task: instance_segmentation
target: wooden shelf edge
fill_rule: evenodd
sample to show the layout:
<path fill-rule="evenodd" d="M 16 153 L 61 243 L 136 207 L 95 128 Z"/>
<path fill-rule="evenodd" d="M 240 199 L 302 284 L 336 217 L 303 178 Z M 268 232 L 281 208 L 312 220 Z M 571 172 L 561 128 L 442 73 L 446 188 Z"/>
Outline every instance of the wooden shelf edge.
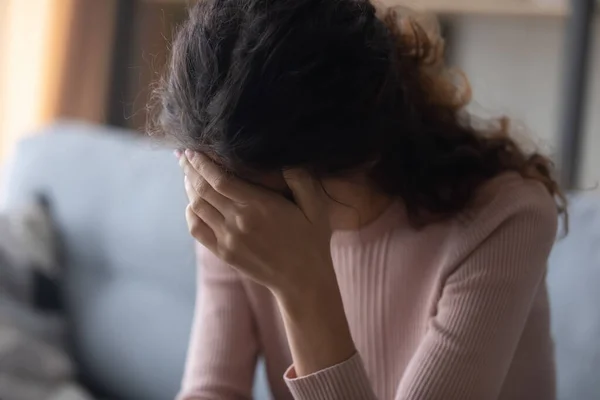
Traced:
<path fill-rule="evenodd" d="M 570 13 L 570 9 L 567 1 L 562 5 L 558 4 L 554 5 L 535 4 L 535 0 L 372 0 L 376 3 L 379 3 L 386 7 L 394 7 L 403 6 L 411 9 L 417 11 L 439 14 L 452 15 L 472 15 L 538 17 L 567 17 Z M 167 4 L 180 3 L 184 5 L 189 3 L 189 0 L 141 0 L 144 2 L 163 3 Z"/>
<path fill-rule="evenodd" d="M 428 12 L 437 14 L 462 15 L 514 16 L 533 17 L 565 17 L 569 15 L 570 11 L 568 5 L 549 5 L 537 4 L 523 0 L 518 1 L 514 0 L 480 0 L 478 1 L 468 0 L 378 0 L 387 7 L 406 7 L 416 11 Z"/>

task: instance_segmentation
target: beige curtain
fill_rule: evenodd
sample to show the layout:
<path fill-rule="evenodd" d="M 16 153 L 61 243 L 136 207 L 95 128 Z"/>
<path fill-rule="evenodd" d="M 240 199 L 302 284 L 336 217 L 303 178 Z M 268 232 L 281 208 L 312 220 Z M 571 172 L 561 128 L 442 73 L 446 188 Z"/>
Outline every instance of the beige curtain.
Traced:
<path fill-rule="evenodd" d="M 39 98 L 43 85 L 45 61 L 45 44 L 48 33 L 52 5 L 50 0 L 0 0 L 4 2 L 3 7 L 1 40 L 0 67 L 0 156 L 4 157 L 21 134 L 35 126 L 39 123 L 40 115 L 40 105 Z"/>
<path fill-rule="evenodd" d="M 111 54 L 117 0 L 0 0 L 0 162 L 4 161 L 18 139 L 37 128 L 57 118 L 67 117 L 85 119 L 102 123 L 105 113 L 107 84 L 110 76 Z"/>
<path fill-rule="evenodd" d="M 53 16 L 52 37 L 54 39 L 50 46 L 56 53 L 49 56 L 54 63 L 48 71 L 51 75 L 46 90 L 43 107 L 43 115 L 46 120 L 58 118 L 75 118 L 100 123 L 104 122 L 111 70 L 112 55 L 117 7 L 117 0 L 54 0 L 61 4 L 62 11 L 55 12 Z"/>

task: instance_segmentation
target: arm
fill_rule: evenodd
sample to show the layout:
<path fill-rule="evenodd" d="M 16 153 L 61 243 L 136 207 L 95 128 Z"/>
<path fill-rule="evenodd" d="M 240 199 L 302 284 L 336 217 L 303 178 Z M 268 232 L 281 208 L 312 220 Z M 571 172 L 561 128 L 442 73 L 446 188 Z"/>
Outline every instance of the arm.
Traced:
<path fill-rule="evenodd" d="M 295 205 L 282 197 L 227 175 L 205 156 L 188 151 L 180 161 L 186 175 L 186 189 L 191 202 L 187 214 L 188 224 L 194 237 L 238 270 L 271 290 L 276 296 L 284 322 L 295 367 L 286 374 L 291 392 L 296 400 L 374 400 L 375 396 L 360 359 L 355 353 L 331 262 L 326 197 L 322 187 L 306 170 L 285 170 L 283 176 L 294 195 Z M 535 190 L 510 191 L 506 186 L 496 192 L 489 213 L 479 213 L 477 221 L 486 221 L 479 229 L 475 223 L 463 237 L 448 247 L 444 263 L 447 267 L 442 295 L 427 332 L 399 383 L 396 400 L 429 400 L 496 399 L 509 367 L 536 293 L 545 275 L 547 259 L 555 237 L 557 221 L 555 206 L 545 190 L 536 186 Z"/>
<path fill-rule="evenodd" d="M 238 273 L 218 259 L 208 251 L 198 246 L 199 265 L 198 272 L 198 293 L 195 313 L 185 372 L 179 400 L 204 400 L 251 399 L 252 387 L 258 348 L 252 314 L 245 291 Z"/>
<path fill-rule="evenodd" d="M 458 267 L 447 279 L 435 316 L 431 319 L 428 331 L 404 373 L 395 400 L 473 400 L 497 399 L 522 332 L 535 295 L 545 276 L 547 259 L 556 234 L 556 213 L 552 205 L 547 202 L 523 207 L 504 218 L 493 232 L 460 261 Z M 355 355 L 347 361 L 297 379 L 292 368 L 287 375 L 288 384 L 296 400 L 375 400 L 359 356 Z M 324 317 L 318 322 L 313 321 L 311 329 L 327 330 L 329 317 Z M 302 318 L 289 325 L 298 329 L 298 336 L 305 329 L 301 324 Z M 456 249 L 457 256 L 462 250 Z"/>
<path fill-rule="evenodd" d="M 478 399 L 497 399 L 522 333 L 536 294 L 545 277 L 548 257 L 556 236 L 557 215 L 553 204 L 530 204 L 509 217 L 474 251 L 448 279 L 439 302 L 437 315 L 431 320 L 429 331 L 407 369 L 398 390 L 397 399 Z"/>

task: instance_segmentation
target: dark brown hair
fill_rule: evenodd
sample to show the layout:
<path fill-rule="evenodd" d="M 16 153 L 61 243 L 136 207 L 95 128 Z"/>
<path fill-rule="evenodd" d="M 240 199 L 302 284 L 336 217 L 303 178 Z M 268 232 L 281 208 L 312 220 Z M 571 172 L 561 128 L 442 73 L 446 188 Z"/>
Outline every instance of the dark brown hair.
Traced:
<path fill-rule="evenodd" d="M 553 164 L 541 154 L 526 154 L 509 135 L 507 119 L 491 123 L 489 129 L 475 129 L 464 107 L 470 100 L 470 90 L 465 76 L 444 67 L 442 39 L 426 30 L 415 15 L 405 15 L 404 11 L 390 11 L 380 18 L 368 0 L 203 0 L 191 8 L 188 20 L 182 25 L 172 45 L 170 64 L 156 92 L 156 120 L 152 132 L 174 142 L 176 146 L 212 154 L 234 173 L 241 170 L 270 171 L 299 166 L 307 168 L 319 177 L 339 175 L 360 168 L 367 168 L 374 184 L 387 194 L 401 198 L 416 221 L 423 215 L 449 216 L 462 211 L 482 183 L 504 172 L 513 171 L 542 183 L 556 200 L 559 211 L 564 213 L 565 199 L 552 175 Z"/>

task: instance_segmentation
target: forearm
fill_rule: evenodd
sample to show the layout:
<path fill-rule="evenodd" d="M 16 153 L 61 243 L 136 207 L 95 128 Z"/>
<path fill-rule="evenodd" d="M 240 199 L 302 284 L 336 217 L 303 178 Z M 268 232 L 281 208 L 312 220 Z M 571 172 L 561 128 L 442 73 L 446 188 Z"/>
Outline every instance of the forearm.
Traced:
<path fill-rule="evenodd" d="M 279 307 L 285 326 L 288 341 L 292 354 L 296 375 L 300 377 L 314 373 L 341 363 L 351 358 L 356 351 L 352 339 L 345 314 L 341 297 L 335 276 L 333 278 L 312 286 L 306 290 L 295 291 L 296 295 L 290 291 L 276 294 Z"/>
<path fill-rule="evenodd" d="M 194 318 L 188 351 L 185 372 L 178 400 L 215 399 L 251 399 L 255 365 L 258 352 L 258 340 L 254 332 L 251 307 L 239 273 L 225 264 L 206 249 L 198 247 L 198 286 Z"/>

